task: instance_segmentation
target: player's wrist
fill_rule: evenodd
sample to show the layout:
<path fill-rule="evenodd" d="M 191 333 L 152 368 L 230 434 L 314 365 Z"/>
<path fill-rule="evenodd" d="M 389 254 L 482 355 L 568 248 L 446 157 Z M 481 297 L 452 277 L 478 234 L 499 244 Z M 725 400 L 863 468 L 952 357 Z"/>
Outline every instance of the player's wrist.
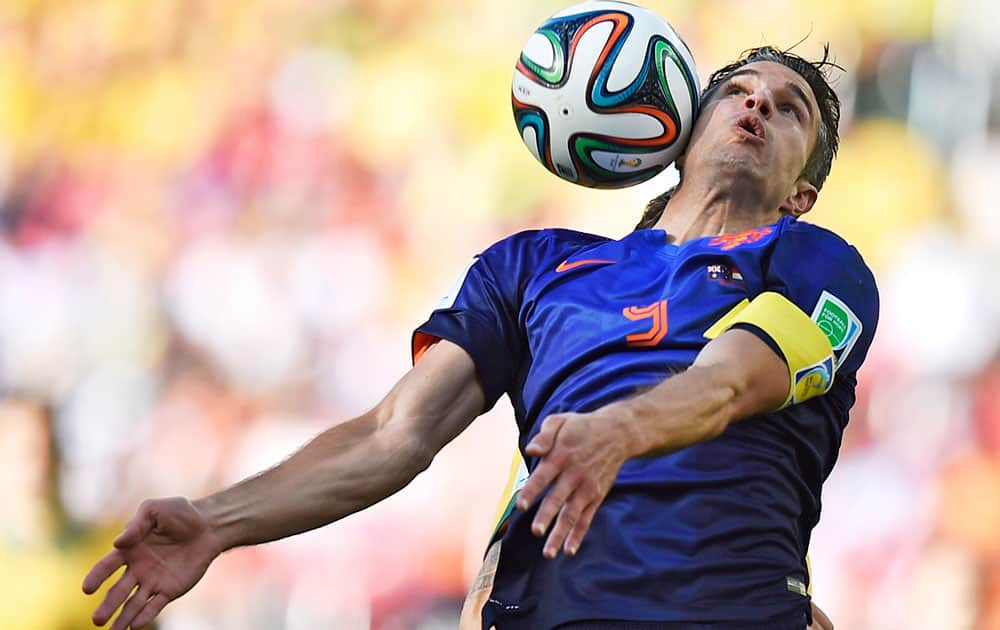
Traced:
<path fill-rule="evenodd" d="M 240 540 L 240 528 L 238 522 L 234 517 L 234 512 L 219 495 L 215 494 L 198 499 L 192 502 L 193 507 L 203 519 L 206 537 L 212 540 L 218 555 L 225 551 L 246 544 Z"/>
<path fill-rule="evenodd" d="M 601 414 L 605 416 L 604 421 L 611 423 L 614 427 L 612 433 L 623 447 L 626 460 L 643 454 L 648 448 L 644 435 L 642 423 L 642 408 L 633 400 L 613 403 L 600 410 Z"/>

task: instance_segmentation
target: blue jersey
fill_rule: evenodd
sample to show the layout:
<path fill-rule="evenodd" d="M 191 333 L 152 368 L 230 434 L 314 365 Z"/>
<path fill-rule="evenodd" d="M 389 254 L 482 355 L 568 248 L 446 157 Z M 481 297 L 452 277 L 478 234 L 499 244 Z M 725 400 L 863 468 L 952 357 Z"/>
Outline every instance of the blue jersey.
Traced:
<path fill-rule="evenodd" d="M 767 291 L 780 293 L 812 317 L 830 340 L 839 369 L 827 394 L 784 409 L 731 424 L 721 436 L 666 455 L 626 461 L 576 555 L 544 559 L 541 550 L 544 540 L 529 532 L 534 510 L 512 513 L 506 527 L 493 590 L 484 611 L 484 627 L 546 629 L 574 620 L 593 619 L 734 624 L 783 620 L 806 619 L 808 578 L 804 559 L 811 531 L 819 518 L 821 484 L 832 470 L 854 398 L 855 375 L 870 345 L 877 321 L 878 299 L 873 276 L 856 250 L 833 233 L 787 216 L 774 224 L 741 233 L 669 244 L 664 230 L 637 230 L 619 241 L 567 230 L 525 231 L 495 244 L 476 258 L 453 290 L 414 335 L 415 349 L 442 338 L 463 347 L 473 357 L 489 408 L 506 392 L 514 405 L 521 453 L 548 415 L 561 412 L 587 412 L 647 389 L 691 365 L 706 342 L 705 332 L 737 304 Z M 747 327 L 781 353 L 763 330 Z M 538 462 L 525 458 L 530 471 Z"/>

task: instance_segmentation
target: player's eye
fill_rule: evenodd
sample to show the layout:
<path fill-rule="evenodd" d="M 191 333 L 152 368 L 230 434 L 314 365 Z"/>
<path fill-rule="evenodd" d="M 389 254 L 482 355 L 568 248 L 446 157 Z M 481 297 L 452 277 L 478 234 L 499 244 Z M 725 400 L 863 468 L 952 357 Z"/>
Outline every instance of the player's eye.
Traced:
<path fill-rule="evenodd" d="M 779 110 L 786 115 L 790 115 L 794 116 L 797 120 L 801 120 L 801 115 L 799 109 L 794 106 L 788 104 L 780 106 Z"/>
<path fill-rule="evenodd" d="M 738 95 L 747 94 L 748 92 L 744 87 L 738 84 L 732 83 L 726 88 L 726 95 Z"/>

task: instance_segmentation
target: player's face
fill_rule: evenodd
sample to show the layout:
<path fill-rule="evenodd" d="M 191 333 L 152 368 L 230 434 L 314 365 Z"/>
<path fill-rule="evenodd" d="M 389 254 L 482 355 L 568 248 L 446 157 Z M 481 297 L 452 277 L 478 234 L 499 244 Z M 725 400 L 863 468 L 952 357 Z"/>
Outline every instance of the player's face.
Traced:
<path fill-rule="evenodd" d="M 820 116 L 813 92 L 806 81 L 796 72 L 776 62 L 755 62 L 740 68 L 721 84 L 703 108 L 696 123 L 685 159 L 684 168 L 710 168 L 722 174 L 728 171 L 743 176 L 755 177 L 765 185 L 767 196 L 781 200 L 794 187 L 816 142 Z"/>

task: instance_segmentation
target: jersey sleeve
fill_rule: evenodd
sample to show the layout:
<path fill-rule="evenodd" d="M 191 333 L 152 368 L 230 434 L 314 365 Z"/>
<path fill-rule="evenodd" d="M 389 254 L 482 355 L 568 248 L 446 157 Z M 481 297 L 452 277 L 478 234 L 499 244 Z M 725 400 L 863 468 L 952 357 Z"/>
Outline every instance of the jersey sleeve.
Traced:
<path fill-rule="evenodd" d="M 426 349 L 443 338 L 462 347 L 473 359 L 486 400 L 484 411 L 493 407 L 498 399 L 512 387 L 527 339 L 519 322 L 519 314 L 524 275 L 531 266 L 524 256 L 530 233 L 520 233 L 497 243 L 472 260 L 446 295 L 439 301 L 427 321 L 414 330 L 412 346 L 414 364 Z"/>
<path fill-rule="evenodd" d="M 764 290 L 782 295 L 804 312 L 825 336 L 833 350 L 834 374 L 850 374 L 856 372 L 863 362 L 872 341 L 878 320 L 879 302 L 878 292 L 873 275 L 856 249 L 832 233 L 808 224 L 792 223 L 777 241 L 766 270 Z M 764 339 L 774 347 L 774 340 Z"/>

